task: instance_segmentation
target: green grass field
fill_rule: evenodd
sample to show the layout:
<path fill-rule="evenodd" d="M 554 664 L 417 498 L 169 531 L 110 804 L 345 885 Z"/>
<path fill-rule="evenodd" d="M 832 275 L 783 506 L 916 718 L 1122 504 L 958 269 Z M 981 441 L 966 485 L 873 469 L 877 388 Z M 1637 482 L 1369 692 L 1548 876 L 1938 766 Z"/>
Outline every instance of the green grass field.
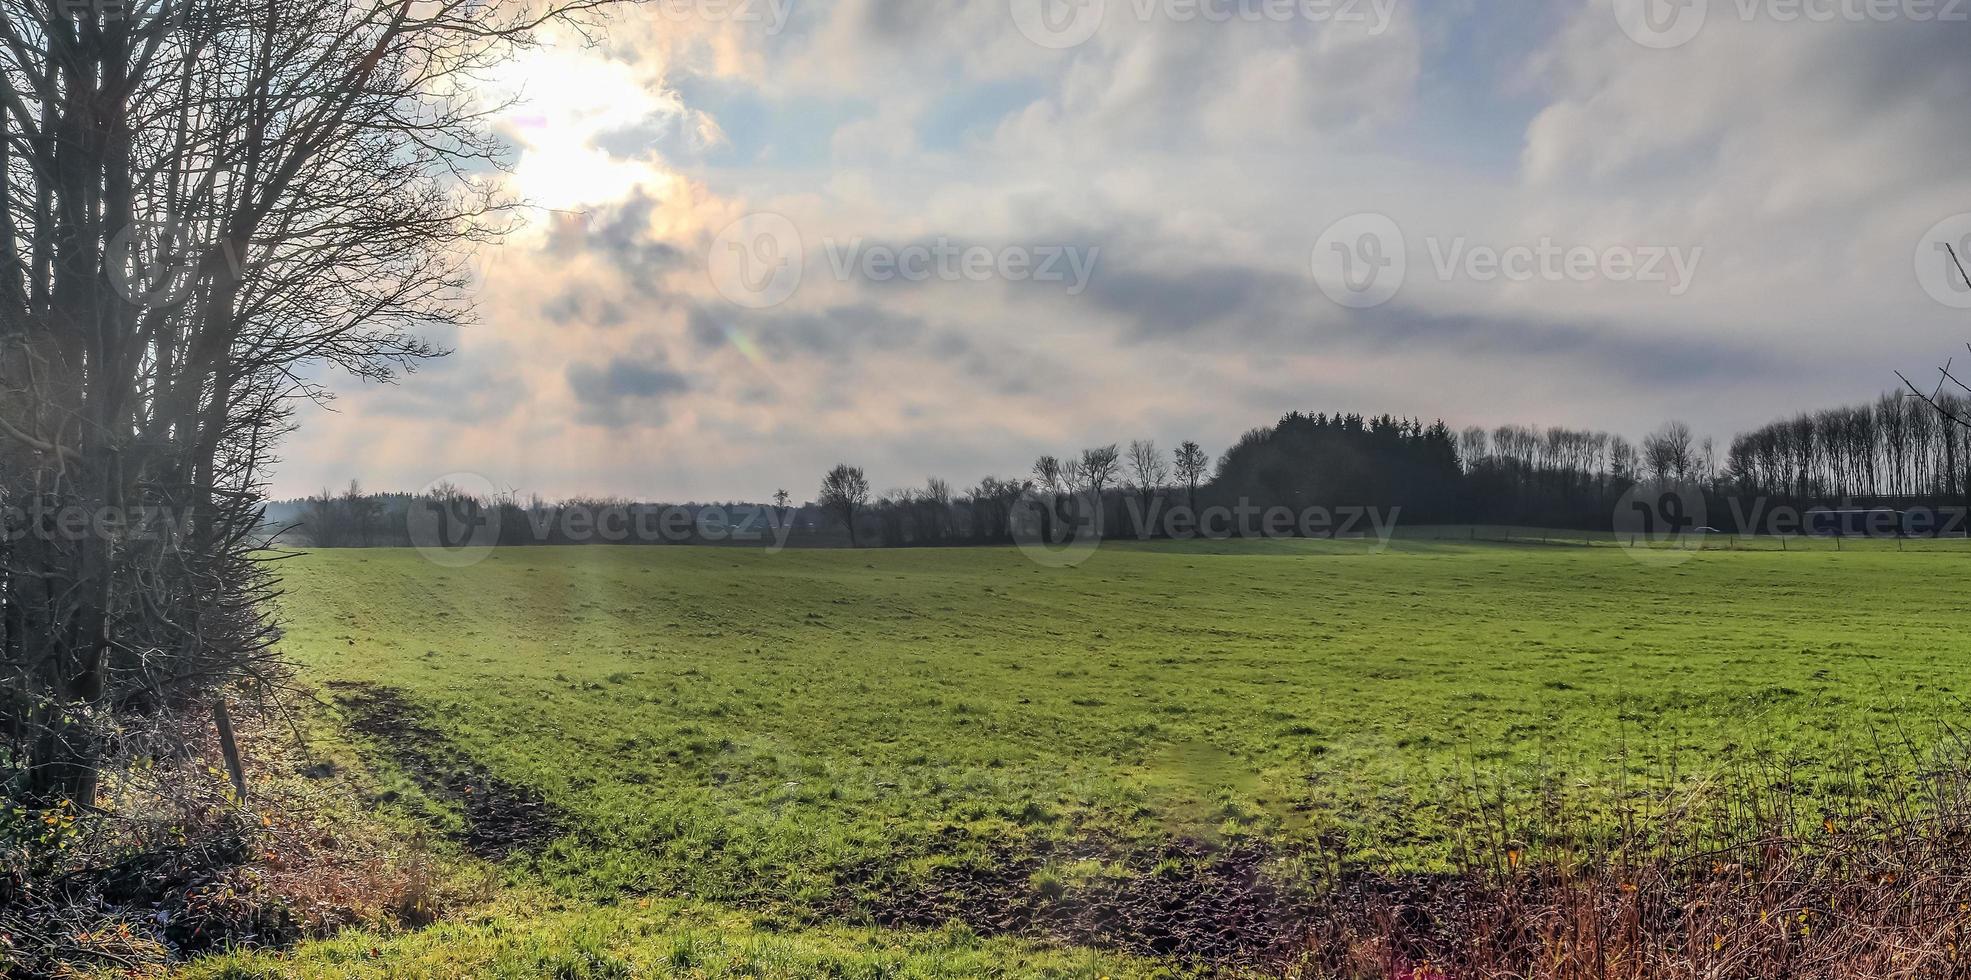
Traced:
<path fill-rule="evenodd" d="M 1288 853 L 1318 839 L 1392 868 L 1436 868 L 1448 855 L 1461 784 L 1545 780 L 1589 800 L 1619 784 L 1715 769 L 1768 752 L 1797 758 L 1806 780 L 1843 778 L 1885 729 L 1930 729 L 1971 685 L 1971 652 L 1959 576 L 1971 553 L 1962 548 L 1703 552 L 1670 566 L 1639 563 L 1619 549 L 1402 540 L 1381 554 L 1360 543 L 1307 541 L 1108 546 L 1078 569 L 1040 568 L 1012 550 L 754 552 L 734 549 L 600 548 L 507 550 L 468 570 L 439 569 L 410 551 L 327 551 L 284 562 L 289 652 L 335 712 L 332 683 L 374 684 L 402 694 L 459 751 L 501 779 L 535 789 L 568 820 L 551 845 L 506 860 L 509 887 L 603 908 L 570 925 L 565 912 L 539 926 L 559 944 L 547 953 L 491 949 L 515 938 L 494 925 L 452 927 L 460 957 L 559 956 L 585 941 L 623 945 L 634 964 L 730 908 L 758 917 L 722 936 L 770 926 L 771 956 L 825 958 L 844 944 L 931 942 L 845 933 L 867 902 L 913 878 L 1088 838 L 1125 848 L 1164 840 L 1263 841 Z M 950 950 L 897 948 L 829 961 L 874 955 L 903 975 L 971 975 Z M 1123 965 L 1001 950 L 1013 976 L 1126 973 Z M 714 913 L 667 912 L 664 927 L 622 922 L 619 898 L 702 903 Z M 441 823 L 460 819 L 402 777 L 392 806 Z M 433 938 L 389 942 L 381 963 L 425 963 Z M 316 945 L 298 955 L 328 976 L 338 947 Z M 1036 877 L 1103 873 L 1068 863 Z M 213 967 L 253 975 L 251 959 Z"/>

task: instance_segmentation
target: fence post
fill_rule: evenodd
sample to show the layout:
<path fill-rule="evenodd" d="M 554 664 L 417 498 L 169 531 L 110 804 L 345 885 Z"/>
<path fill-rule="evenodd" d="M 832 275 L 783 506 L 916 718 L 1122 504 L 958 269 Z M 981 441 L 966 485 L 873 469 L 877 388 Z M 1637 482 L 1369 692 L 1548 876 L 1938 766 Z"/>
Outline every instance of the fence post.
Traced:
<path fill-rule="evenodd" d="M 221 752 L 232 783 L 242 804 L 247 800 L 247 789 L 243 767 L 225 698 L 222 694 L 214 703 L 214 718 L 219 737 Z"/>

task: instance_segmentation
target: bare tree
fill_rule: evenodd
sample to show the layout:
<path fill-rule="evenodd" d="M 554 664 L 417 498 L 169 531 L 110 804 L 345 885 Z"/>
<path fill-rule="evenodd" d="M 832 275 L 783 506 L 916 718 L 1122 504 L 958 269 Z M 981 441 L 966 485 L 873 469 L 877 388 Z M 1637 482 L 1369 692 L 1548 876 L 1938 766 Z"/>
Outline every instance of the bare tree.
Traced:
<path fill-rule="evenodd" d="M 532 40 L 534 28 L 597 8 L 603 0 L 522 0 L 509 4 L 383 0 L 158 0 L 73 4 L 0 0 L 0 232 L 15 258 L 0 273 L 0 492 L 38 505 L 110 514 L 155 507 L 177 515 L 181 534 L 142 543 L 121 535 L 37 536 L 8 548 L 0 582 L 0 731 L 23 766 L 0 777 L 29 797 L 93 801 L 109 716 L 120 710 L 189 707 L 215 699 L 237 680 L 277 681 L 265 564 L 255 556 L 262 474 L 297 399 L 327 399 L 313 364 L 383 382 L 442 352 L 421 338 L 426 329 L 467 322 L 465 250 L 506 230 L 509 210 L 488 182 L 461 178 L 497 161 L 503 145 L 488 124 L 492 107 L 465 98 L 474 78 Z"/>
<path fill-rule="evenodd" d="M 954 528 L 953 502 L 954 495 L 949 482 L 941 478 L 934 477 L 929 479 L 919 499 L 926 512 L 926 525 L 932 540 L 942 540 L 950 536 Z"/>
<path fill-rule="evenodd" d="M 1682 481 L 1690 478 L 1696 465 L 1696 460 L 1691 429 L 1687 424 L 1679 421 L 1671 421 L 1644 439 L 1642 451 L 1643 462 L 1657 482 L 1664 483 L 1671 480 Z"/>
<path fill-rule="evenodd" d="M 1640 474 L 1641 466 L 1635 446 L 1624 437 L 1617 435 L 1611 438 L 1609 446 L 1609 468 L 1611 476 L 1618 481 L 1635 481 Z"/>
<path fill-rule="evenodd" d="M 861 468 L 840 463 L 826 475 L 821 487 L 817 502 L 845 525 L 849 533 L 852 547 L 859 547 L 856 519 L 870 497 L 870 484 Z"/>
<path fill-rule="evenodd" d="M 359 481 L 352 479 L 344 493 L 343 500 L 344 514 L 354 547 L 365 548 L 373 546 L 376 520 L 380 510 L 378 500 L 364 492 Z"/>
<path fill-rule="evenodd" d="M 1196 492 L 1201 480 L 1209 465 L 1209 457 L 1195 441 L 1185 441 L 1174 453 L 1174 460 L 1177 476 L 1185 484 L 1187 491 L 1187 506 L 1195 512 L 1196 506 Z"/>
<path fill-rule="evenodd" d="M 953 496 L 949 482 L 941 478 L 933 477 L 928 480 L 923 497 L 947 508 L 951 503 Z"/>
<path fill-rule="evenodd" d="M 1459 452 L 1461 461 L 1468 472 L 1488 455 L 1489 434 L 1483 427 L 1473 426 L 1463 430 L 1459 437 Z"/>
<path fill-rule="evenodd" d="M 774 507 L 770 515 L 773 527 L 786 527 L 791 526 L 793 513 L 789 505 L 791 498 L 790 494 L 784 487 L 775 491 L 773 495 Z"/>
<path fill-rule="evenodd" d="M 1131 442 L 1129 449 L 1129 480 L 1132 488 L 1138 494 L 1144 513 L 1147 513 L 1152 495 L 1168 483 L 1171 469 L 1152 440 L 1137 440 Z"/>
<path fill-rule="evenodd" d="M 1049 493 L 1061 493 L 1065 486 L 1064 468 L 1059 460 L 1051 455 L 1043 455 L 1036 460 L 1032 471 L 1039 489 Z"/>
<path fill-rule="evenodd" d="M 1079 484 L 1090 492 L 1099 504 L 1102 495 L 1117 476 L 1120 466 L 1120 451 L 1116 444 L 1103 447 L 1084 449 L 1079 460 Z"/>
<path fill-rule="evenodd" d="M 310 543 L 316 548 L 332 548 L 340 546 L 340 532 L 342 521 L 340 514 L 340 502 L 325 486 L 318 495 L 307 500 L 303 523 Z"/>
<path fill-rule="evenodd" d="M 1934 389 L 1928 392 L 1917 386 L 1899 371 L 1898 376 L 1912 395 L 1926 404 L 1934 416 L 1950 426 L 1959 429 L 1971 429 L 1971 404 L 1962 399 L 1971 393 L 1971 387 L 1953 371 L 1954 361 L 1947 361 L 1939 370 L 1939 380 Z M 1971 269 L 1967 269 L 1965 256 L 1960 256 L 1952 244 L 1946 243 L 1944 247 L 1960 279 L 1971 289 Z M 1964 492 L 1971 496 L 1971 473 L 1967 473 Z M 1953 439 L 1949 454 L 1954 456 L 1957 448 Z"/>
<path fill-rule="evenodd" d="M 1031 469 L 1035 479 L 1031 485 L 1042 497 L 1034 511 L 1041 523 L 1040 531 L 1044 539 L 1050 537 L 1056 522 L 1064 519 L 1063 512 L 1072 505 L 1068 497 L 1075 492 L 1080 473 L 1079 464 L 1071 459 L 1065 464 L 1052 454 L 1039 457 Z"/>
<path fill-rule="evenodd" d="M 972 533 L 976 539 L 997 542 L 1009 538 L 1012 509 L 1016 502 L 1033 487 L 1030 481 L 1003 480 L 986 476 L 968 495 L 973 521 Z"/>
<path fill-rule="evenodd" d="M 1077 457 L 1071 457 L 1063 462 L 1061 469 L 1061 484 L 1067 495 L 1081 494 L 1088 487 L 1088 471 L 1082 459 Z"/>
<path fill-rule="evenodd" d="M 1121 453 L 1116 443 L 1105 446 L 1084 449 L 1079 458 L 1068 467 L 1075 494 L 1075 506 L 1087 509 L 1077 520 L 1075 526 L 1100 538 L 1108 524 L 1105 494 L 1121 472 Z"/>

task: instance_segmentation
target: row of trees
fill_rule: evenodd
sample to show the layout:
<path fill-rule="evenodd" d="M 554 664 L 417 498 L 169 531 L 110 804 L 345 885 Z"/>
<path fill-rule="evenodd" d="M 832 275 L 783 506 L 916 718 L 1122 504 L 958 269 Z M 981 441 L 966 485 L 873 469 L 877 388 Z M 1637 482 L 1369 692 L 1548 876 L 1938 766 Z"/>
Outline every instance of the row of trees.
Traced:
<path fill-rule="evenodd" d="M 1540 429 L 1510 425 L 1494 429 L 1468 428 L 1459 433 L 1459 455 L 1466 474 L 1460 520 L 1487 523 L 1534 524 L 1564 527 L 1599 527 L 1616 500 L 1639 481 L 1652 480 L 1660 484 L 1705 484 L 1713 478 L 1715 452 L 1710 438 L 1697 439 L 1687 424 L 1672 420 L 1637 443 L 1607 432 L 1557 428 Z"/>
<path fill-rule="evenodd" d="M 1797 415 L 1740 436 L 1733 441 L 1727 463 L 1728 483 L 1736 493 L 1806 497 L 1880 497 L 1961 499 L 1971 485 L 1966 434 L 1940 412 L 1963 418 L 1967 405 L 1962 397 L 1948 392 L 1937 396 L 1936 408 L 1908 395 L 1889 393 L 1872 403 Z"/>
<path fill-rule="evenodd" d="M 1003 543 L 1013 539 L 1019 518 L 1035 519 L 1046 537 L 1088 528 L 1107 535 L 1155 536 L 1168 530 L 1158 516 L 1216 506 L 1311 508 L 1376 507 L 1416 523 L 1484 523 L 1606 529 L 1620 497 L 1640 482 L 1697 486 L 1712 495 L 1775 495 L 1820 498 L 1910 495 L 1955 496 L 1971 485 L 1957 430 L 1916 399 L 1887 395 L 1871 405 L 1800 416 L 1739 436 L 1720 469 L 1713 441 L 1676 420 L 1635 441 L 1603 431 L 1511 425 L 1453 431 L 1443 423 L 1381 415 L 1289 413 L 1272 427 L 1251 430 L 1215 461 L 1194 441 L 1167 452 L 1149 440 L 1101 445 L 1063 456 L 1042 455 L 1022 478 L 988 477 L 965 489 L 934 477 L 920 487 L 875 492 L 863 468 L 841 463 L 825 475 L 813 505 L 795 505 L 785 489 L 774 494 L 774 505 L 632 505 L 620 500 L 496 501 L 500 544 L 581 543 L 557 531 L 561 510 L 596 512 L 633 507 L 684 511 L 692 534 L 664 541 L 745 540 L 730 529 L 782 529 L 783 543 L 903 546 Z M 316 547 L 403 545 L 406 513 L 434 502 L 401 494 L 368 495 L 354 484 L 340 495 L 325 492 L 286 514 Z M 1963 402 L 1945 397 L 1941 407 L 1963 409 Z"/>
<path fill-rule="evenodd" d="M 1048 498 L 1090 496 L 1100 501 L 1101 528 L 1130 534 L 1144 530 L 1117 516 L 1152 513 L 1152 500 L 1187 506 L 1245 503 L 1260 507 L 1367 506 L 1400 511 L 1406 521 L 1516 524 L 1597 529 L 1608 527 L 1618 500 L 1638 483 L 1680 484 L 1714 496 L 1777 496 L 1820 501 L 1918 497 L 1957 502 L 1971 492 L 1971 441 L 1951 419 L 1971 416 L 1971 401 L 1946 393 L 1927 400 L 1891 393 L 1870 404 L 1796 416 L 1735 438 L 1721 467 L 1715 441 L 1674 420 L 1634 442 L 1618 434 L 1558 427 L 1470 427 L 1454 433 L 1443 424 L 1391 417 L 1289 413 L 1273 427 L 1250 431 L 1225 453 L 1208 481 L 1205 455 L 1195 443 L 1186 443 L 1168 460 L 1148 441 L 1091 448 L 1071 457 L 1042 456 L 1027 481 L 987 480 L 969 494 L 954 497 L 940 480 L 923 491 L 896 490 L 869 504 L 866 495 L 851 508 L 830 482 L 822 500 L 837 521 L 848 525 L 868 510 L 885 544 L 1004 540 L 1004 502 L 1032 492 Z"/>
<path fill-rule="evenodd" d="M 1060 534 L 1069 522 L 1108 534 L 1155 536 L 1169 527 L 1155 518 L 1177 507 L 1190 514 L 1207 507 L 1314 508 L 1375 507 L 1414 522 L 1524 523 L 1574 527 L 1607 527 L 1616 499 L 1642 478 L 1707 483 L 1715 478 L 1712 443 L 1675 421 L 1636 443 L 1606 433 L 1510 426 L 1454 432 L 1443 423 L 1393 417 L 1294 412 L 1271 427 L 1252 430 L 1226 451 L 1214 467 L 1199 444 L 1188 441 L 1167 455 L 1149 440 L 1092 447 L 1070 456 L 1042 455 L 1024 479 L 988 478 L 967 492 L 956 492 L 943 480 L 873 496 L 864 471 L 844 463 L 824 478 L 818 504 L 858 543 L 873 538 L 886 546 L 1007 541 L 1012 531 L 1009 517 L 1023 503 L 1042 535 Z"/>
<path fill-rule="evenodd" d="M 816 504 L 849 532 L 851 545 L 863 541 L 863 523 L 873 523 L 880 542 L 887 546 L 968 543 L 1002 543 L 1013 538 L 1017 510 L 1025 503 L 1046 521 L 1082 522 L 1111 527 L 1126 502 L 1135 501 L 1138 513 L 1149 513 L 1155 498 L 1181 488 L 1187 501 L 1194 501 L 1210 467 L 1209 457 L 1196 442 L 1184 442 L 1167 457 L 1153 441 L 1138 439 L 1124 448 L 1119 444 L 1092 447 L 1066 457 L 1045 454 L 1036 460 L 1027 478 L 986 477 L 968 490 L 957 491 L 944 479 L 932 478 L 921 488 L 894 488 L 873 499 L 872 487 L 862 468 L 841 463 L 825 474 Z M 785 501 L 784 489 L 775 498 Z"/>
<path fill-rule="evenodd" d="M 316 548 L 462 547 L 473 543 L 502 547 L 604 543 L 700 544 L 787 539 L 795 528 L 811 532 L 829 524 L 829 516 L 814 506 L 788 504 L 784 498 L 773 506 L 742 502 L 665 504 L 610 497 L 578 497 L 555 501 L 504 492 L 483 500 L 456 488 L 442 485 L 422 493 L 367 493 L 353 481 L 346 490 L 269 504 L 264 534 L 284 543 Z"/>
<path fill-rule="evenodd" d="M 1169 515 L 1191 515 L 1210 507 L 1377 508 L 1416 523 L 1473 522 L 1605 527 L 1615 498 L 1643 476 L 1701 480 L 1708 472 L 1708 442 L 1694 440 L 1687 425 L 1672 423 L 1633 446 L 1609 434 L 1512 426 L 1454 434 L 1445 424 L 1393 417 L 1295 412 L 1268 428 L 1251 430 L 1214 462 L 1199 444 L 1190 440 L 1167 452 L 1149 439 L 1090 447 L 1073 454 L 1040 456 L 1022 478 L 987 477 L 962 490 L 941 479 L 877 494 L 863 468 L 842 463 L 825 474 L 812 505 L 795 504 L 786 489 L 774 493 L 774 504 L 667 505 L 611 499 L 523 500 L 512 494 L 472 503 L 449 495 L 367 494 L 358 485 L 273 507 L 274 525 L 315 547 L 403 546 L 416 543 L 408 530 L 412 515 L 470 505 L 472 521 L 489 523 L 499 546 L 608 542 L 695 543 L 773 539 L 784 543 L 907 546 L 1007 543 L 1020 528 L 1050 538 L 1079 533 L 1149 537 L 1169 532 Z M 658 536 L 595 533 L 594 516 L 632 512 L 686 531 Z M 568 534 L 567 514 L 582 514 L 582 534 Z"/>
<path fill-rule="evenodd" d="M 1490 431 L 1480 427 L 1467 428 L 1459 434 L 1459 453 L 1468 470 L 1490 466 L 1509 473 L 1522 482 L 1605 485 L 1610 479 L 1632 481 L 1646 475 L 1658 481 L 1706 481 L 1715 471 L 1715 447 L 1710 437 L 1697 440 L 1688 424 L 1674 420 L 1643 439 L 1640 446 L 1621 436 L 1605 432 L 1556 428 L 1538 429 L 1510 424 Z"/>

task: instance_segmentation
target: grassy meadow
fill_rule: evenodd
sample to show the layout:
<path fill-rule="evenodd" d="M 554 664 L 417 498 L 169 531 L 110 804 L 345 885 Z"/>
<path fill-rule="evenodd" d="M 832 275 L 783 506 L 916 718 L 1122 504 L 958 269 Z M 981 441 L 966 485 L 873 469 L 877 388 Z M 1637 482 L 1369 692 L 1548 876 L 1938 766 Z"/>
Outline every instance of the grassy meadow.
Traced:
<path fill-rule="evenodd" d="M 1310 853 L 1418 872 L 1445 866 L 1472 798 L 1509 786 L 1551 786 L 1593 812 L 1627 787 L 1659 785 L 1775 758 L 1795 764 L 1802 794 L 1833 793 L 1882 759 L 1884 741 L 1928 740 L 1971 685 L 1970 630 L 1957 573 L 1971 552 L 1953 547 L 1703 551 L 1674 566 L 1638 562 L 1619 548 L 1404 539 L 1383 552 L 1353 541 L 1109 545 L 1076 569 L 1040 568 L 1013 549 L 764 552 L 713 548 L 514 549 L 465 570 L 434 567 L 412 551 L 326 551 L 285 561 L 287 648 L 334 730 L 378 769 L 366 792 L 398 817 L 454 830 L 466 818 L 419 774 L 362 705 L 379 689 L 417 712 L 413 734 L 500 780 L 532 791 L 560 817 L 550 840 L 500 860 L 505 889 L 553 913 L 495 916 L 394 939 L 355 937 L 306 947 L 274 969 L 255 957 L 209 962 L 200 975 L 419 975 L 440 959 L 473 975 L 532 975 L 525 966 L 573 956 L 567 976 L 642 975 L 644 968 L 699 975 L 976 975 L 987 961 L 1004 975 L 1121 976 L 1156 965 L 930 931 L 871 930 L 886 899 L 1017 859 L 1024 885 L 1053 896 L 1119 870 L 1102 855 L 1150 852 L 1172 840 L 1266 847 L 1268 875 L 1305 876 Z M 701 942 L 719 951 L 700 964 L 678 949 Z"/>

